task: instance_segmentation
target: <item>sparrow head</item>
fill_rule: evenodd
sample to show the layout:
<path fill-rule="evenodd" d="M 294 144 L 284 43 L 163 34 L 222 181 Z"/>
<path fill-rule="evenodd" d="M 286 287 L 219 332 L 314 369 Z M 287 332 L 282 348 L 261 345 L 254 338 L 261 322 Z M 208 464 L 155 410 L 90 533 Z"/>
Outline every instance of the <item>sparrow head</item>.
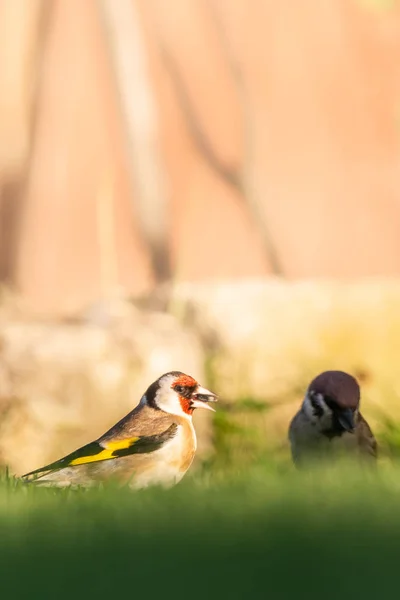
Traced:
<path fill-rule="evenodd" d="M 217 401 L 217 396 L 212 392 L 201 386 L 195 379 L 190 376 L 178 371 L 173 371 L 163 375 L 149 387 L 144 397 L 147 404 L 163 411 L 179 416 L 191 417 L 193 412 L 197 408 L 202 408 L 215 411 L 208 403 Z"/>
<path fill-rule="evenodd" d="M 303 409 L 310 420 L 320 430 L 329 435 L 340 435 L 345 431 L 350 432 L 354 431 L 357 414 L 360 400 L 360 388 L 355 378 L 345 372 L 339 371 L 325 371 L 316 377 L 310 384 L 303 402 Z"/>

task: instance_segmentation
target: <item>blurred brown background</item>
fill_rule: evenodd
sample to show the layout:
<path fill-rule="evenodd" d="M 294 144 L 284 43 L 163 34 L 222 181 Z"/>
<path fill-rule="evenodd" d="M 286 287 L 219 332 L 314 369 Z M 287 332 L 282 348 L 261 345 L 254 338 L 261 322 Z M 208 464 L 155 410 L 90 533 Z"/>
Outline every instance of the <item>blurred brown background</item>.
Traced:
<path fill-rule="evenodd" d="M 0 239 L 1 279 L 17 287 L 37 311 L 59 313 L 79 309 L 111 289 L 119 288 L 131 293 L 147 292 L 160 280 L 186 281 L 276 274 L 291 278 L 330 276 L 398 275 L 400 271 L 400 180 L 399 155 L 400 43 L 400 2 L 381 7 L 353 0 L 305 0 L 300 3 L 287 0 L 97 0 L 0 0 Z"/>
<path fill-rule="evenodd" d="M 81 422 L 97 413 L 90 434 L 100 433 L 135 402 L 153 378 L 173 367 L 213 380 L 231 399 L 247 396 L 282 400 L 290 392 L 298 403 L 307 377 L 320 367 L 352 368 L 374 386 L 373 369 L 381 373 L 374 392 L 386 398 L 381 385 L 393 395 L 396 368 L 387 367 L 397 350 L 400 255 L 400 2 L 339 0 L 39 0 L 0 0 L 0 279 L 4 286 L 0 306 L 0 406 L 3 416 L 0 431 L 0 457 L 15 468 L 29 468 L 87 441 L 88 429 Z M 369 276 L 394 279 L 388 283 L 354 283 Z M 283 433 L 292 404 L 280 427 Z M 136 306 L 126 299 L 143 299 Z"/>

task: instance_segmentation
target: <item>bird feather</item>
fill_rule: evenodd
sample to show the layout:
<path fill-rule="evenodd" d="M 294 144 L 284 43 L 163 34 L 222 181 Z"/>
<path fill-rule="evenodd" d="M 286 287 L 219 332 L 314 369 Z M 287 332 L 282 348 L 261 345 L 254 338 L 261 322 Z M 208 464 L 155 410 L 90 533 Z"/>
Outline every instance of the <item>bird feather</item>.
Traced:
<path fill-rule="evenodd" d="M 25 474 L 22 478 L 28 481 L 42 476 L 46 473 L 57 471 L 61 469 L 96 462 L 115 459 L 135 454 L 142 454 L 151 453 L 159 449 L 177 433 L 177 424 L 173 423 L 170 427 L 163 432 L 159 434 L 147 436 L 138 436 L 112 441 L 94 441 L 80 448 L 61 459 L 50 464 Z"/>

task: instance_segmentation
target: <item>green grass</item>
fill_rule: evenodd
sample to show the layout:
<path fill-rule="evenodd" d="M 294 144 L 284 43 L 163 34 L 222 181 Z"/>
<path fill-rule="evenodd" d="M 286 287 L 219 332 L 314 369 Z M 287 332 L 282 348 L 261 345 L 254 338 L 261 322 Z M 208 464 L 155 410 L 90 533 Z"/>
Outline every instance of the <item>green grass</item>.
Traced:
<path fill-rule="evenodd" d="M 400 468 L 384 466 L 374 473 L 344 466 L 328 472 L 298 473 L 288 468 L 263 466 L 228 478 L 204 472 L 188 478 L 171 490 L 151 489 L 136 494 L 124 489 L 109 488 L 72 492 L 36 488 L 5 480 L 0 488 L 0 580 L 1 598 L 145 598 L 268 598 L 274 600 L 296 597 L 334 599 L 341 598 L 397 598 L 400 533 Z"/>

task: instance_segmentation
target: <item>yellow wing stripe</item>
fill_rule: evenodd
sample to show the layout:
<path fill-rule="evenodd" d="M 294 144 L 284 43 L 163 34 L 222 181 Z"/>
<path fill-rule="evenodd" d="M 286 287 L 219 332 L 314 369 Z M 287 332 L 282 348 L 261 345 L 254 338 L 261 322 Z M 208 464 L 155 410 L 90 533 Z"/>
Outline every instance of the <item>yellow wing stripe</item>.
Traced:
<path fill-rule="evenodd" d="M 164 444 L 176 435 L 178 428 L 177 423 L 172 423 L 168 429 L 162 433 L 153 435 L 140 437 L 140 436 L 128 438 L 123 440 L 105 442 L 101 441 L 92 442 L 59 460 L 48 465 L 35 470 L 22 476 L 25 481 L 35 481 L 40 479 L 49 473 L 69 467 L 113 459 L 117 459 L 134 454 L 149 454 L 157 450 Z"/>
<path fill-rule="evenodd" d="M 114 451 L 119 450 L 130 448 L 130 447 L 141 438 L 138 437 L 134 437 L 126 439 L 117 441 L 111 441 L 106 443 L 105 446 L 106 449 Z"/>
<path fill-rule="evenodd" d="M 73 460 L 68 465 L 73 466 L 101 461 L 113 458 L 115 457 L 113 455 L 115 451 L 120 450 L 127 449 L 134 445 L 134 443 L 138 441 L 140 437 L 134 437 L 118 441 L 112 442 L 107 443 L 104 450 L 94 455 L 90 455 L 82 456 Z"/>

